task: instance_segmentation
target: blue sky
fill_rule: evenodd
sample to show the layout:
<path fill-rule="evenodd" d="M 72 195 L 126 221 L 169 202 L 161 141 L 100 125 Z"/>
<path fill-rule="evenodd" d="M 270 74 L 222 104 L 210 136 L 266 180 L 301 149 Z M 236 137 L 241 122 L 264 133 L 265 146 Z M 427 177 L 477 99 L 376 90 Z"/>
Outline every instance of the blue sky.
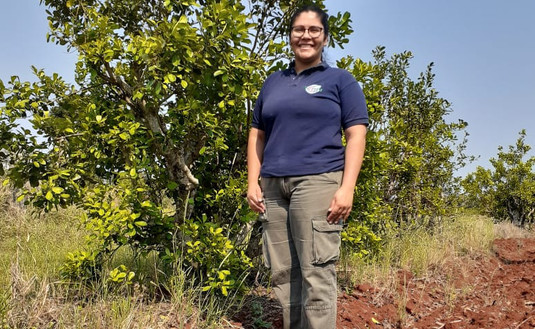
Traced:
<path fill-rule="evenodd" d="M 468 122 L 469 141 L 467 153 L 480 156 L 479 160 L 460 171 L 461 175 L 474 170 L 477 165 L 489 166 L 488 159 L 495 156 L 499 145 L 506 146 L 515 142 L 521 129 L 527 129 L 527 143 L 535 148 L 535 0 L 500 1 L 494 0 L 459 0 L 441 1 L 419 0 L 402 1 L 398 0 L 326 0 L 326 5 L 330 12 L 350 11 L 355 32 L 351 35 L 349 44 L 343 49 L 330 49 L 327 53 L 332 62 L 346 55 L 352 55 L 367 61 L 371 59 L 371 51 L 378 45 L 385 46 L 388 54 L 411 50 L 414 55 L 410 72 L 413 79 L 431 62 L 435 63 L 435 88 L 439 91 L 439 95 L 452 103 L 453 112 L 448 120 L 462 119 Z M 73 81 L 73 72 L 76 55 L 68 52 L 64 47 L 46 43 L 47 24 L 45 9 L 37 0 L 25 0 L 9 1 L 0 1 L 0 38 L 2 42 L 0 53 L 0 79 L 5 81 L 12 75 L 18 75 L 25 80 L 33 80 L 30 65 L 45 69 L 49 74 L 56 72 L 69 81 Z"/>

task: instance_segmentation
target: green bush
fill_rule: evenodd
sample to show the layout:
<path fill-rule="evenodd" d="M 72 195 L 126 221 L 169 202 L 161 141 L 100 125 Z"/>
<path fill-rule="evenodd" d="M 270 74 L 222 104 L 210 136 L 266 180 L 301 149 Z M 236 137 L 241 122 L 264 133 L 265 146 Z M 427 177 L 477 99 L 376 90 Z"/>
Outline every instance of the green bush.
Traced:
<path fill-rule="evenodd" d="M 499 146 L 497 157 L 490 160 L 493 169 L 485 169 L 479 166 L 474 173 L 470 173 L 462 182 L 465 206 L 470 208 L 474 208 L 498 220 L 508 220 L 521 226 L 532 225 L 535 221 L 535 156 L 527 157 L 531 147 L 525 143 L 526 131 L 522 130 L 518 139 L 514 145 L 509 146 L 506 152 L 503 147 Z"/>

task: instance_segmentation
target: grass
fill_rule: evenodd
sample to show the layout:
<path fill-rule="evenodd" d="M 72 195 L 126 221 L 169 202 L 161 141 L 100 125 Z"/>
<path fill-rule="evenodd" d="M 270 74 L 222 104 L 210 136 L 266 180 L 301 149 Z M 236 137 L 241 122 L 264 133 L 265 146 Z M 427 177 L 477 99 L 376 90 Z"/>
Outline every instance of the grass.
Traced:
<path fill-rule="evenodd" d="M 0 324 L 5 323 L 5 328 L 157 328 L 165 327 L 182 328 L 217 328 L 216 321 L 221 315 L 220 305 L 212 298 L 204 296 L 185 273 L 178 271 L 172 276 L 164 279 L 158 269 L 159 264 L 156 257 L 151 255 L 137 262 L 136 267 L 141 277 L 152 285 L 143 287 L 139 285 L 111 287 L 105 280 L 94 282 L 92 288 L 64 283 L 59 278 L 59 269 L 63 262 L 65 254 L 77 247 L 75 242 L 82 242 L 84 238 L 74 238 L 79 232 L 74 229 L 63 236 L 63 241 L 58 237 L 50 238 L 56 227 L 66 228 L 60 223 L 53 224 L 42 222 L 18 226 L 22 235 L 13 235 L 9 241 L 3 240 L 9 248 L 3 249 L 0 256 L 9 261 L 3 262 L 1 273 L 2 280 L 9 289 L 0 289 Z M 125 249 L 120 251 L 108 267 L 111 268 L 118 262 L 129 259 L 129 251 Z M 170 298 L 162 298 L 162 289 Z M 21 236 L 29 235 L 31 239 L 23 240 Z M 12 250 L 14 254 L 10 257 Z"/>
<path fill-rule="evenodd" d="M 495 233 L 497 238 L 535 238 L 535 230 L 529 230 L 523 229 L 517 226 L 510 222 L 501 222 L 495 225 Z"/>
<path fill-rule="evenodd" d="M 13 202 L 10 192 L 5 188 L 0 188 L 0 329 L 29 328 L 159 328 L 167 327 L 180 328 L 220 328 L 222 314 L 239 303 L 232 295 L 222 303 L 214 297 L 203 294 L 198 284 L 177 267 L 172 276 L 166 275 L 161 271 L 161 264 L 154 253 L 144 257 L 134 257 L 129 247 L 117 251 L 104 270 L 104 274 L 119 264 L 124 264 L 130 269 L 135 269 L 136 275 L 146 285 L 112 286 L 104 279 L 92 283 L 92 287 L 71 284 L 61 280 L 60 269 L 67 253 L 80 249 L 85 243 L 85 233 L 78 223 L 79 211 L 74 208 L 62 209 L 46 214 L 38 214 Z"/>
<path fill-rule="evenodd" d="M 434 269 L 440 267 L 453 258 L 468 254 L 481 253 L 488 253 L 496 235 L 492 219 L 484 216 L 474 215 L 464 215 L 455 217 L 446 218 L 432 230 L 421 227 L 404 229 L 394 235 L 385 238 L 382 251 L 370 262 L 366 262 L 360 259 L 350 259 L 342 260 L 350 270 L 351 274 L 350 281 L 351 286 L 362 281 L 382 285 L 393 277 L 393 273 L 401 269 L 409 271 L 416 276 L 424 276 Z"/>

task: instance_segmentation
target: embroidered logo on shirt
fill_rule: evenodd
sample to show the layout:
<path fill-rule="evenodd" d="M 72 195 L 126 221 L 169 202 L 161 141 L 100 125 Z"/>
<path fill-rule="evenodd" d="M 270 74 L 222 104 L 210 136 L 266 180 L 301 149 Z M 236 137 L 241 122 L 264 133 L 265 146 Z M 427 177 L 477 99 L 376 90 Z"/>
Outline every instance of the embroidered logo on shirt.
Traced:
<path fill-rule="evenodd" d="M 322 87 L 321 85 L 313 84 L 314 85 L 307 86 L 305 89 L 307 93 L 311 94 L 315 94 L 322 91 Z"/>

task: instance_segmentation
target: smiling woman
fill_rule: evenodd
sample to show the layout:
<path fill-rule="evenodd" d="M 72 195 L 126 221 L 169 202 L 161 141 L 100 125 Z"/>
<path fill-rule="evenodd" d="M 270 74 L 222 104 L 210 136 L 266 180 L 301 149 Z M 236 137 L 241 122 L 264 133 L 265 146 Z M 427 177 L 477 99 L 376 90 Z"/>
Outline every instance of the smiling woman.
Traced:
<path fill-rule="evenodd" d="M 322 52 L 328 41 L 328 28 L 323 28 L 323 26 L 327 26 L 326 17 L 314 11 L 306 11 L 295 17 L 291 22 L 290 42 L 291 48 L 295 55 L 295 67 L 297 74 L 308 68 L 316 65 L 320 63 L 322 59 Z"/>
<path fill-rule="evenodd" d="M 284 328 L 309 328 L 334 329 L 336 324 L 336 280 L 335 263 L 339 256 L 340 233 L 352 207 L 354 189 L 363 158 L 368 117 L 364 95 L 359 85 L 349 72 L 331 67 L 321 59 L 329 38 L 328 15 L 318 7 L 308 6 L 295 11 L 290 22 L 290 45 L 295 57 L 288 69 L 274 73 L 267 78 L 256 102 L 248 147 L 248 191 L 247 198 L 251 209 L 259 213 L 263 229 L 264 259 L 267 266 L 271 268 L 273 289 L 282 305 Z M 345 149 L 342 143 L 342 129 L 347 142 Z"/>

